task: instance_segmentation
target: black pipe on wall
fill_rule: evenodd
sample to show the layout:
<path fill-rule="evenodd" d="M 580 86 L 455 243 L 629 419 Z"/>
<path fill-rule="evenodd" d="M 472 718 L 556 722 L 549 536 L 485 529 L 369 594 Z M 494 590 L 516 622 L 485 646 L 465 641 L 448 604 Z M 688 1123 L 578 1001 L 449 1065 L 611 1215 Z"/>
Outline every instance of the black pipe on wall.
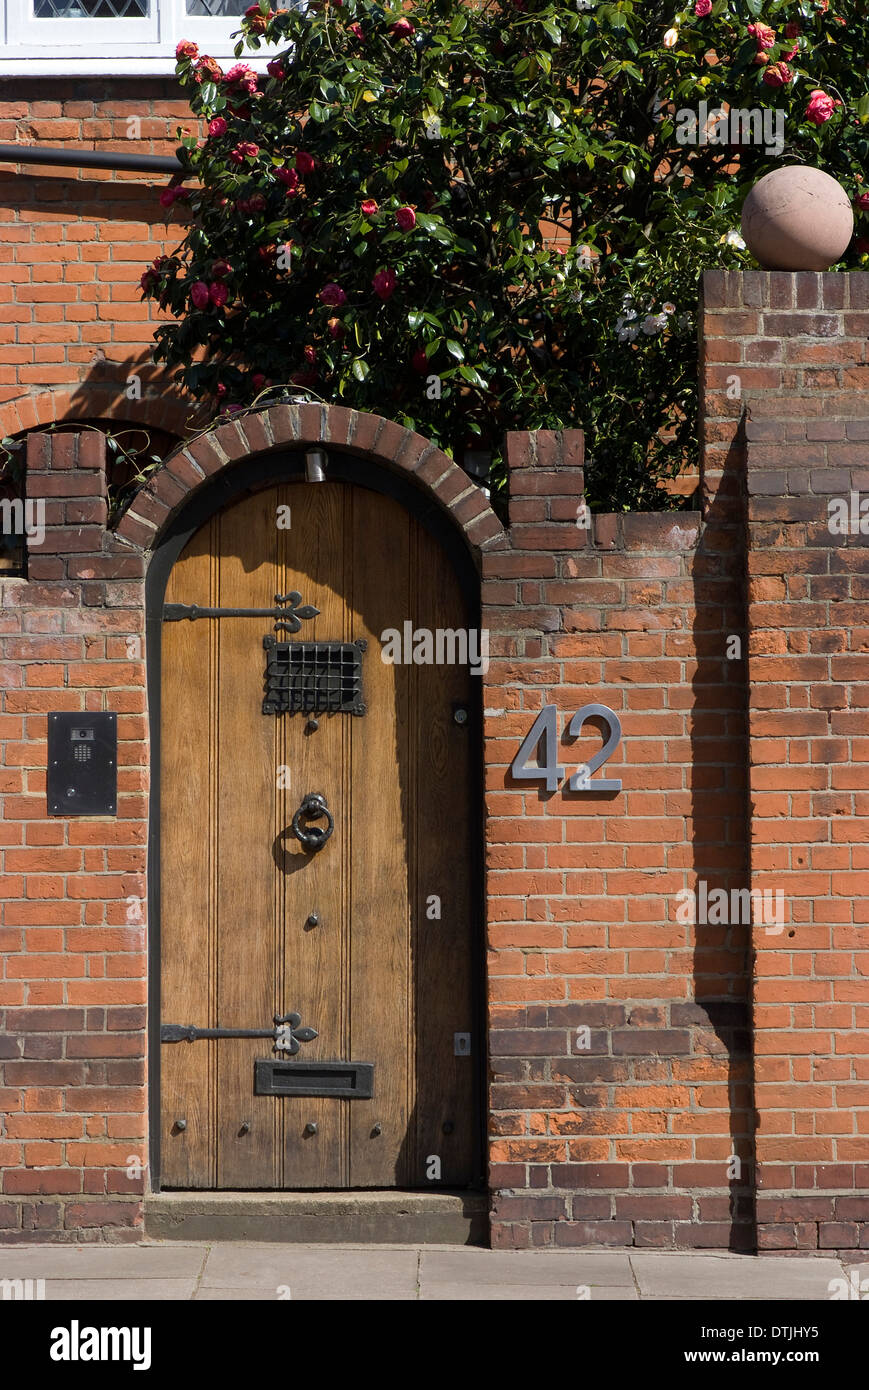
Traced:
<path fill-rule="evenodd" d="M 1 143 L 0 148 L 0 163 L 7 162 L 22 164 L 41 164 L 79 168 L 102 168 L 143 172 L 178 174 L 182 167 L 176 156 L 169 157 L 118 152 L 100 152 L 80 149 Z"/>

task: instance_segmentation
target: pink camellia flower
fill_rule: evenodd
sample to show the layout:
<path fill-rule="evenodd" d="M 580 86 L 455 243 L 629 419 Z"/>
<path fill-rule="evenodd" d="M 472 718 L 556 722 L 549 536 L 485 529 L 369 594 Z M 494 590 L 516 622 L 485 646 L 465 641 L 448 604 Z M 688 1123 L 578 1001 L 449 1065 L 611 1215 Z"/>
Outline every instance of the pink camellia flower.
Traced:
<path fill-rule="evenodd" d="M 266 201 L 262 194 L 257 193 L 246 199 L 240 199 L 236 200 L 236 208 L 245 215 L 262 211 L 265 207 Z"/>
<path fill-rule="evenodd" d="M 407 18 L 402 18 L 395 22 L 391 27 L 391 32 L 398 37 L 403 37 L 408 36 L 414 32 L 414 26 Z"/>
<path fill-rule="evenodd" d="M 712 8 L 712 0 L 696 0 L 694 10 L 696 17 L 704 17 L 708 16 Z"/>
<path fill-rule="evenodd" d="M 280 182 L 286 186 L 288 192 L 296 190 L 299 183 L 299 176 L 296 170 L 285 167 L 275 170 L 275 176 Z"/>
<path fill-rule="evenodd" d="M 753 60 L 754 65 L 766 65 L 769 61 L 769 54 L 763 50 L 758 50 Z"/>
<path fill-rule="evenodd" d="M 336 317 L 332 317 L 327 322 L 327 328 L 332 338 L 337 340 L 343 337 L 345 332 L 344 326 L 341 320 Z"/>
<path fill-rule="evenodd" d="M 775 31 L 770 27 L 760 22 L 748 25 L 748 33 L 755 37 L 759 49 L 769 50 L 773 48 L 776 42 Z"/>
<path fill-rule="evenodd" d="M 863 192 L 855 197 L 854 202 L 855 206 L 864 211 L 869 211 L 869 192 Z"/>
<path fill-rule="evenodd" d="M 409 206 L 403 206 L 396 211 L 396 221 L 400 229 L 404 231 L 409 231 L 413 229 L 416 224 L 416 215 L 414 209 Z"/>
<path fill-rule="evenodd" d="M 210 296 L 209 287 L 204 281 L 196 281 L 191 288 L 190 297 L 192 302 L 196 308 L 201 310 L 207 308 L 210 302 Z"/>
<path fill-rule="evenodd" d="M 209 287 L 209 300 L 214 307 L 221 307 L 226 304 L 228 297 L 228 291 L 226 285 L 220 282 L 214 282 Z"/>
<path fill-rule="evenodd" d="M 784 33 L 787 38 L 791 40 L 800 36 L 801 30 L 800 24 L 794 21 L 789 21 L 784 28 Z"/>
<path fill-rule="evenodd" d="M 213 262 L 211 273 L 214 280 L 224 280 L 232 273 L 233 269 L 232 265 L 224 259 L 220 258 Z"/>
<path fill-rule="evenodd" d="M 160 194 L 159 200 L 162 207 L 169 208 L 173 205 L 176 200 L 176 189 L 171 187 L 166 187 Z"/>
<path fill-rule="evenodd" d="M 412 358 L 412 366 L 415 371 L 421 374 L 425 373 L 428 369 L 428 359 L 424 348 L 419 348 L 414 354 Z"/>
<path fill-rule="evenodd" d="M 287 76 L 286 71 L 281 61 L 277 59 L 272 59 L 267 64 L 267 73 L 272 77 L 278 80 L 282 80 Z"/>
<path fill-rule="evenodd" d="M 379 211 L 377 202 L 373 199 L 366 199 L 361 204 L 361 211 L 366 217 L 370 217 L 376 214 Z"/>
<path fill-rule="evenodd" d="M 806 119 L 817 126 L 824 124 L 832 117 L 836 105 L 842 104 L 839 100 L 831 97 L 821 89 L 814 89 L 810 92 L 810 96 L 806 111 Z"/>
<path fill-rule="evenodd" d="M 393 295 L 397 282 L 397 275 L 391 267 L 376 273 L 372 280 L 372 287 L 379 298 L 385 302 Z"/>
<path fill-rule="evenodd" d="M 182 187 L 174 189 L 175 201 L 187 202 L 190 198 L 190 191 Z"/>
<path fill-rule="evenodd" d="M 764 83 L 776 88 L 789 84 L 793 79 L 794 73 L 783 61 L 768 65 L 763 76 Z"/>
<path fill-rule="evenodd" d="M 307 151 L 301 150 L 296 154 L 295 167 L 299 174 L 304 177 L 314 171 L 316 162 L 313 156 Z"/>
<path fill-rule="evenodd" d="M 357 22 L 353 22 L 347 26 L 349 32 L 353 34 L 359 41 L 364 41 L 364 33 L 362 29 L 361 24 Z"/>
<path fill-rule="evenodd" d="M 235 86 L 251 95 L 255 94 L 257 90 L 257 74 L 248 64 L 238 63 L 227 72 L 224 79 L 227 85 Z"/>
<path fill-rule="evenodd" d="M 794 44 L 792 48 L 785 52 L 781 56 L 783 61 L 789 62 L 795 58 L 799 51 L 799 44 Z"/>
<path fill-rule="evenodd" d="M 257 391 L 262 390 L 268 383 L 267 377 L 261 372 L 255 372 L 251 378 L 253 387 Z"/>
<path fill-rule="evenodd" d="M 237 164 L 243 163 L 246 158 L 255 158 L 259 153 L 259 146 L 252 142 L 248 141 L 244 141 L 239 143 L 230 153 L 230 159 Z"/>
<path fill-rule="evenodd" d="M 226 133 L 228 127 L 227 122 L 223 117 L 219 116 L 213 118 L 208 125 L 208 132 L 210 137 L 219 137 Z"/>
<path fill-rule="evenodd" d="M 141 276 L 139 281 L 141 289 L 145 292 L 149 292 L 156 284 L 157 278 L 152 268 L 148 268 Z"/>
<path fill-rule="evenodd" d="M 176 60 L 186 59 L 191 60 L 195 59 L 198 55 L 198 45 L 194 42 L 181 40 L 177 45 L 175 52 Z"/>
<path fill-rule="evenodd" d="M 345 292 L 337 283 L 329 282 L 322 289 L 319 296 L 321 303 L 333 307 L 338 307 L 346 303 L 347 297 Z"/>

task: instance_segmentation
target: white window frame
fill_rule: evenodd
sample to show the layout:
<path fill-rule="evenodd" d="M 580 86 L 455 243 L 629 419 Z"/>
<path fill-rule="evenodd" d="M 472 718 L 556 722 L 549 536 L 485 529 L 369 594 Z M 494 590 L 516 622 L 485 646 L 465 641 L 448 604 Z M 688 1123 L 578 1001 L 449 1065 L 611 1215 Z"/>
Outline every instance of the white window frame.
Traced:
<path fill-rule="evenodd" d="M 33 0 L 0 0 L 0 76 L 29 76 L 83 74 L 102 75 L 175 74 L 175 46 L 183 39 L 197 43 L 201 52 L 222 62 L 235 61 L 233 47 L 238 40 L 229 36 L 240 27 L 242 15 L 216 18 L 187 16 L 185 0 L 150 0 L 150 15 L 145 18 L 36 20 L 33 16 Z M 259 70 L 284 47 L 268 45 L 244 55 L 242 60 Z"/>

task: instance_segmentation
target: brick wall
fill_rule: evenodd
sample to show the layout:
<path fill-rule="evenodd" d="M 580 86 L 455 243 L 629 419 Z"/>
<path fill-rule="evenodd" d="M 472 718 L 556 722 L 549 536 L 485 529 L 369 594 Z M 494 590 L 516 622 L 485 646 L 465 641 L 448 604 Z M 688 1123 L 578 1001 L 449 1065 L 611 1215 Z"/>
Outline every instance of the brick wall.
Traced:
<path fill-rule="evenodd" d="M 158 199 L 169 176 L 116 171 L 28 165 L 17 167 L 0 163 L 0 324 L 6 329 L 0 371 L 0 433 L 13 435 L 55 419 L 84 419 L 109 416 L 177 427 L 182 416 L 164 382 L 157 389 L 155 369 L 148 364 L 157 314 L 151 301 L 142 302 L 138 282 L 146 263 L 175 247 L 184 234 L 177 203 L 167 216 Z M 18 79 L 7 79 L 0 105 L 0 142 L 143 154 L 174 155 L 177 126 L 194 121 L 175 79 Z M 128 400 L 126 382 L 133 373 L 141 377 L 143 401 Z"/>
<path fill-rule="evenodd" d="M 484 622 L 493 632 L 486 700 L 489 866 L 493 1239 L 500 1245 L 563 1244 L 751 1246 L 753 1235 L 747 1180 L 728 1182 L 728 1158 L 750 1156 L 751 1071 L 748 1038 L 747 929 L 678 922 L 679 889 L 744 886 L 746 874 L 744 664 L 724 659 L 725 634 L 742 631 L 740 560 L 734 521 L 693 513 L 595 517 L 593 531 L 576 527 L 582 492 L 582 434 L 509 436 L 511 549 L 484 557 Z M 598 775 L 622 778 L 621 794 L 550 793 L 512 778 L 509 764 L 542 705 L 555 703 L 561 714 L 560 760 L 569 773 L 602 743 L 591 724 L 578 742 L 564 738 L 572 713 L 589 703 L 605 704 L 622 720 L 622 745 Z"/>
<path fill-rule="evenodd" d="M 742 408 L 721 391 L 723 375 L 739 375 L 748 404 L 742 449 L 747 468 L 750 788 L 752 884 L 760 890 L 782 890 L 787 908 L 783 932 L 755 929 L 754 1043 L 756 1058 L 758 1233 L 761 1249 L 869 1249 L 869 976 L 866 894 L 869 878 L 864 818 L 869 810 L 869 556 L 864 535 L 831 533 L 828 502 L 855 492 L 869 497 L 869 275 L 758 273 L 706 277 L 707 343 L 717 365 L 710 368 L 712 408 L 722 436 L 709 450 L 722 450 Z"/>
<path fill-rule="evenodd" d="M 510 435 L 510 530 L 505 534 L 468 477 L 431 445 L 394 424 L 338 408 L 281 406 L 216 431 L 175 456 L 111 535 L 105 534 L 105 466 L 97 434 L 30 437 L 28 495 L 47 501 L 48 538 L 31 559 L 30 578 L 0 582 L 0 944 L 0 1239 L 138 1239 L 143 1178 L 126 1175 L 145 1160 L 145 868 L 147 779 L 142 588 L 148 546 L 192 487 L 246 455 L 290 443 L 332 442 L 412 473 L 454 518 L 479 556 L 492 658 L 486 685 L 491 1184 L 495 1243 L 751 1247 L 772 1248 L 866 1249 L 867 954 L 861 947 L 864 661 L 861 537 L 830 538 L 826 497 L 861 485 L 861 433 L 867 428 L 865 276 L 711 276 L 704 286 L 704 513 L 597 517 L 591 529 L 576 526 L 582 494 L 582 433 Z M 46 712 L 60 708 L 117 710 L 121 753 L 119 817 L 62 821 L 45 815 Z M 544 703 L 560 710 L 560 759 L 568 775 L 601 744 L 592 724 L 573 743 L 565 735 L 569 716 L 596 701 L 621 718 L 623 741 L 603 772 L 624 781 L 618 796 L 544 791 L 510 776 L 511 759 Z M 783 931 L 680 919 L 678 894 L 706 889 L 782 888 L 787 903 Z"/>
<path fill-rule="evenodd" d="M 146 998 L 145 891 L 147 756 L 144 685 L 142 558 L 105 535 L 105 446 L 100 434 L 29 437 L 27 496 L 46 499 L 46 540 L 30 557 L 31 580 L 0 581 L 0 1116 L 0 1241 L 137 1239 L 146 1152 L 145 1051 Z M 48 817 L 45 798 L 47 713 L 55 709 L 117 711 L 119 754 L 117 819 Z"/>

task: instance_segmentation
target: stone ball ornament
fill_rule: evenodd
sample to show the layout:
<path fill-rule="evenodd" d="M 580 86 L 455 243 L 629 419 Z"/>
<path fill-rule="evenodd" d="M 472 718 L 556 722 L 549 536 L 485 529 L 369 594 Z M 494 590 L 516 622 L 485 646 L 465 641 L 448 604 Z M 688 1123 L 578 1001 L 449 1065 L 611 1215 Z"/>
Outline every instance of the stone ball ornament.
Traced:
<path fill-rule="evenodd" d="M 821 170 L 808 165 L 786 165 L 760 178 L 744 200 L 740 230 L 748 248 L 764 269 L 791 271 L 825 271 L 841 259 L 853 235 L 854 220 L 851 202 L 845 190 L 833 177 Z"/>

